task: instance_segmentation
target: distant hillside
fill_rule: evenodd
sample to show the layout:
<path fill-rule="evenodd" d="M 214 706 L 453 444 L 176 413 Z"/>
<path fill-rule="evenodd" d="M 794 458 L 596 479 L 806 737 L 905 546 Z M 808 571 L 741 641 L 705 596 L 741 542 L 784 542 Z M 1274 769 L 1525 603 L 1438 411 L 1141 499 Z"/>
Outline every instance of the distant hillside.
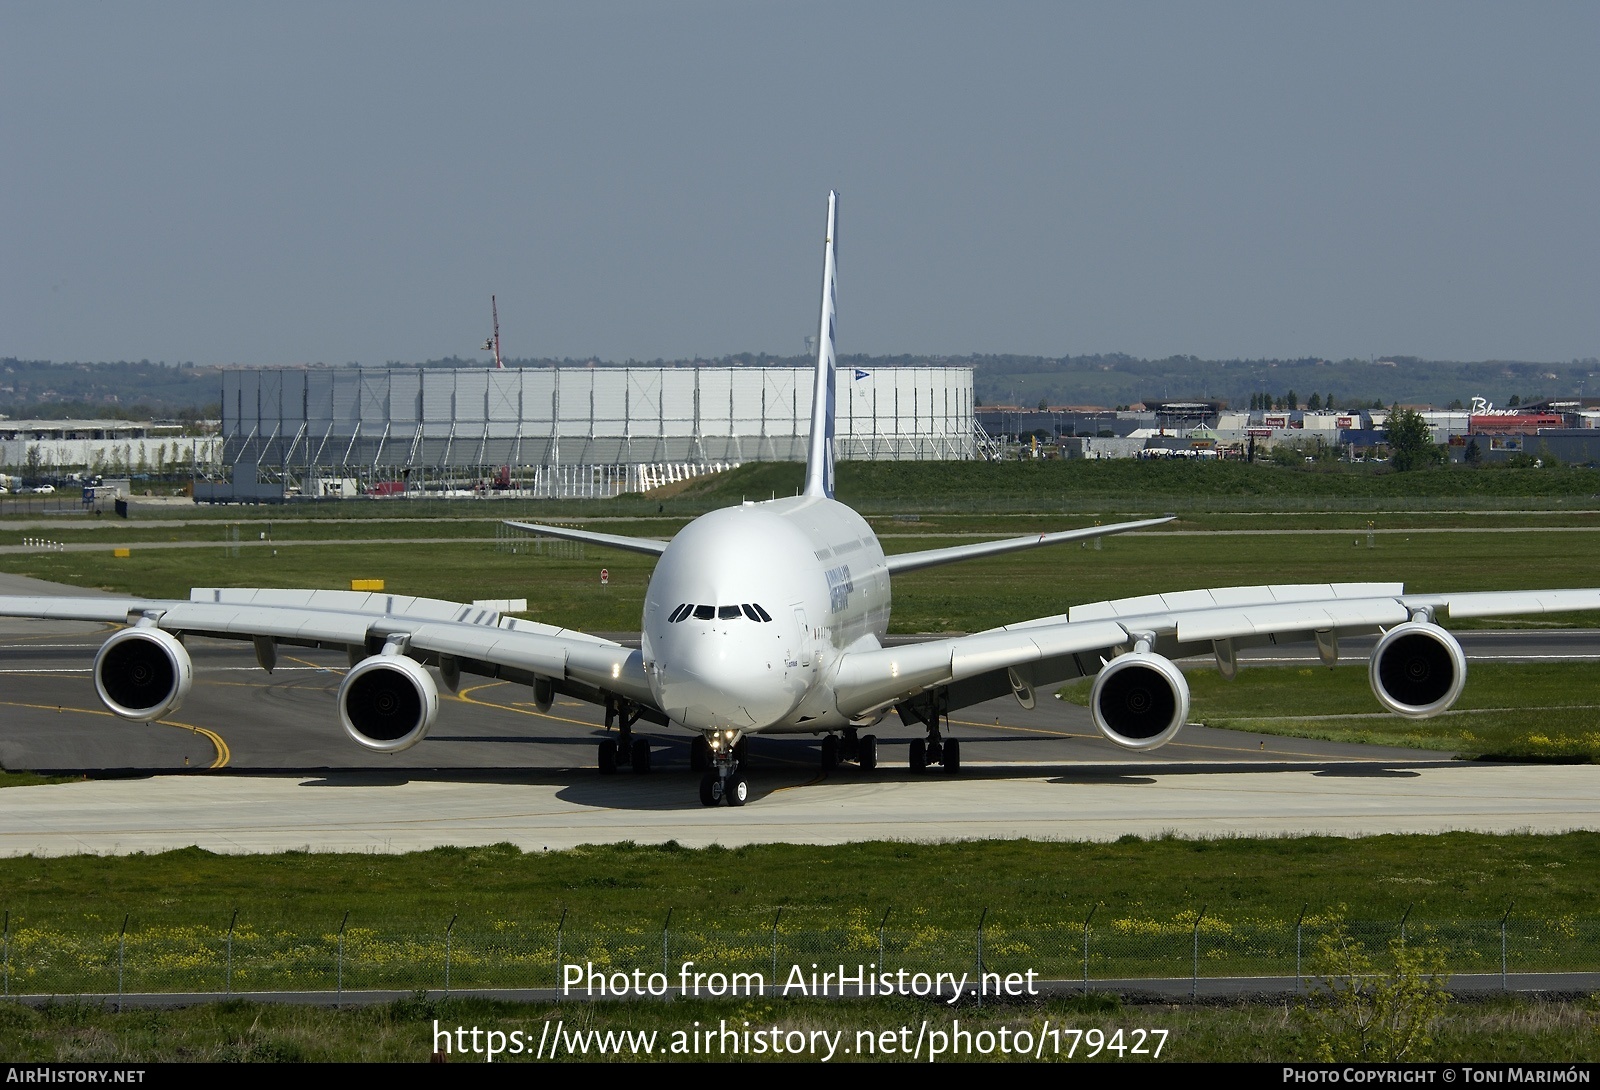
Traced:
<path fill-rule="evenodd" d="M 214 415 L 220 395 L 221 369 L 214 366 L 198 367 L 190 362 L 174 366 L 151 362 L 59 363 L 0 358 L 0 413 L 11 418 L 139 418 Z"/>

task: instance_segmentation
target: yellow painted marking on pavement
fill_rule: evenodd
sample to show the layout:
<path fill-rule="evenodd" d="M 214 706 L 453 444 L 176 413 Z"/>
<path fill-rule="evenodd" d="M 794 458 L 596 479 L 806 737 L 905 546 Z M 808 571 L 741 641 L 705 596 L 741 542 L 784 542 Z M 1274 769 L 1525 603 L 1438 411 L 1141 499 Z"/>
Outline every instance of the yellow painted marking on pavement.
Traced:
<path fill-rule="evenodd" d="M 1395 719 L 1392 712 L 1371 712 L 1333 713 L 1309 715 L 1267 716 L 1217 716 L 1218 721 L 1230 723 L 1315 721 L 1350 719 Z M 1438 714 L 1437 718 L 1455 717 L 1486 714 L 1588 710 L 1600 709 L 1600 704 L 1572 704 L 1567 705 L 1513 707 L 1469 708 L 1451 709 Z"/>
<path fill-rule="evenodd" d="M 214 731 L 193 724 L 170 721 L 156 720 L 153 725 L 174 727 L 205 736 L 213 745 L 217 755 L 208 768 L 217 769 L 226 766 L 231 758 L 231 750 L 223 738 Z M 43 705 L 19 702 L 0 701 L 0 705 L 46 711 L 71 712 L 75 713 L 118 718 L 107 710 L 75 707 Z"/>
<path fill-rule="evenodd" d="M 1031 728 L 1000 723 L 984 723 L 973 721 L 956 720 L 952 718 L 946 721 L 952 725 L 979 727 L 990 729 L 1010 730 L 1041 734 L 1050 736 L 1070 738 L 1077 737 L 1086 737 L 1068 732 L 1036 728 Z"/>
<path fill-rule="evenodd" d="M 318 670 L 341 675 L 347 672 L 347 670 L 332 666 L 312 662 L 296 656 L 289 655 L 285 655 L 284 658 L 290 661 Z"/>
<path fill-rule="evenodd" d="M 458 692 L 455 698 L 466 703 L 513 712 L 539 718 L 562 722 L 597 730 L 605 729 L 600 725 L 516 706 L 496 704 L 492 702 L 473 698 L 471 694 L 481 690 L 509 684 L 506 680 L 498 680 L 492 682 L 463 689 Z"/>

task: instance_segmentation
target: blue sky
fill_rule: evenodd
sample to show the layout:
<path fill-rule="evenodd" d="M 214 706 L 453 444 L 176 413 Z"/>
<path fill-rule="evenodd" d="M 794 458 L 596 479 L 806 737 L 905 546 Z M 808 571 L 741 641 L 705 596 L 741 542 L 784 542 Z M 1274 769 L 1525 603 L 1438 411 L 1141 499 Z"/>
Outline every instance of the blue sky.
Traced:
<path fill-rule="evenodd" d="M 0 13 L 0 356 L 269 363 L 413 360 L 474 353 L 488 332 L 488 295 L 497 293 L 507 354 L 617 359 L 798 352 L 815 323 L 826 190 L 841 190 L 839 347 L 848 353 L 1190 353 L 1204 357 L 1398 354 L 1558 361 L 1600 354 L 1600 80 L 1600 4 L 910 4 L 752 3 L 96 5 L 6 1 Z"/>

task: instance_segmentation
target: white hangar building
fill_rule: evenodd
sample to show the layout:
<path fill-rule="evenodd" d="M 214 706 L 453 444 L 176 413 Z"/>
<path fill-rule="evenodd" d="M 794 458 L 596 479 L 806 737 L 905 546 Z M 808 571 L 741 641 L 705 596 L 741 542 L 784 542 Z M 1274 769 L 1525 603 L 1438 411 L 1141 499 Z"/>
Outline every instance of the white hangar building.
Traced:
<path fill-rule="evenodd" d="M 267 368 L 225 370 L 221 398 L 222 460 L 232 480 L 197 488 L 197 500 L 276 500 L 288 495 L 439 494 L 493 490 L 533 496 L 605 496 L 634 491 L 749 461 L 804 461 L 811 402 L 810 367 L 609 367 L 478 369 Z M 873 369 L 840 368 L 837 373 L 836 452 L 841 459 L 948 460 L 973 458 L 979 446 L 974 419 L 971 367 L 886 367 Z"/>

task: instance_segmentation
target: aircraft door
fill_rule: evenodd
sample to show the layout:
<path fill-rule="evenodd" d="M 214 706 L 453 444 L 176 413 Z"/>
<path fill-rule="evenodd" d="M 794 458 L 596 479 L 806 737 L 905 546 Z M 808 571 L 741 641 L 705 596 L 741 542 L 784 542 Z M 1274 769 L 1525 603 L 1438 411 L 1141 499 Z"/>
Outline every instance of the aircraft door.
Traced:
<path fill-rule="evenodd" d="M 812 666 L 814 654 L 814 640 L 812 632 L 807 620 L 806 611 L 802 608 L 794 608 L 794 614 L 799 643 L 798 661 L 802 669 L 808 669 Z"/>

